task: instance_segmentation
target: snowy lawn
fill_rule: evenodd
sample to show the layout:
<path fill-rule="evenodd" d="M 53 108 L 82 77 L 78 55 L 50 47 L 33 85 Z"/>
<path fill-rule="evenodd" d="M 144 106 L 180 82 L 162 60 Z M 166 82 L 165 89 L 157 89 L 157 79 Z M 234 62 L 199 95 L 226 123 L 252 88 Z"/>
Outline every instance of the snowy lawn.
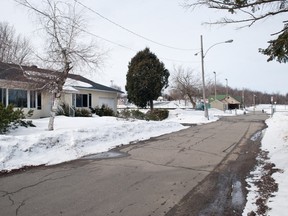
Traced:
<path fill-rule="evenodd" d="M 169 118 L 163 122 L 136 120 L 128 120 L 112 117 L 103 117 L 93 116 L 92 118 L 78 117 L 73 118 L 71 117 L 57 116 L 55 120 L 54 131 L 48 131 L 47 128 L 49 118 L 39 119 L 34 119 L 33 124 L 37 126 L 27 128 L 21 127 L 15 130 L 11 130 L 10 134 L 4 135 L 0 135 L 0 171 L 8 171 L 26 166 L 47 165 L 56 164 L 77 159 L 87 155 L 104 152 L 118 145 L 123 145 L 147 139 L 187 128 L 179 123 L 189 123 L 193 124 L 208 123 L 219 119 L 213 115 L 226 115 L 222 111 L 216 110 L 211 110 L 209 122 L 205 117 L 202 111 L 176 109 L 170 112 Z"/>

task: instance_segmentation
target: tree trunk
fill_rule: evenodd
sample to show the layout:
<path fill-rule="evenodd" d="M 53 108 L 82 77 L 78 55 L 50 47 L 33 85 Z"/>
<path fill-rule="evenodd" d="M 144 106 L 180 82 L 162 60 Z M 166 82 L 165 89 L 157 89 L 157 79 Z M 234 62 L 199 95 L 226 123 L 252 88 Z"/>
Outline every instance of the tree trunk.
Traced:
<path fill-rule="evenodd" d="M 196 106 L 196 104 L 193 99 L 191 95 L 188 95 L 190 101 L 193 107 L 191 108 L 195 108 Z"/>
<path fill-rule="evenodd" d="M 69 66 L 71 65 L 67 59 L 67 58 L 65 50 L 63 52 L 64 56 L 63 57 L 65 60 L 65 66 L 64 70 L 61 75 L 61 76 L 58 77 L 57 86 L 55 90 L 54 88 L 55 95 L 55 99 L 54 99 L 52 108 L 50 113 L 50 117 L 48 125 L 48 130 L 50 131 L 54 130 L 54 121 L 56 114 L 56 113 L 61 102 L 61 95 L 63 88 L 64 85 L 68 76 L 69 71 L 73 68 Z"/>
<path fill-rule="evenodd" d="M 50 113 L 50 117 L 48 125 L 48 130 L 50 131 L 54 130 L 54 120 L 56 115 L 57 109 L 58 111 L 58 107 L 60 103 L 60 101 L 61 93 L 57 93 L 54 95 L 56 95 L 54 100 L 53 101 L 53 105 Z"/>

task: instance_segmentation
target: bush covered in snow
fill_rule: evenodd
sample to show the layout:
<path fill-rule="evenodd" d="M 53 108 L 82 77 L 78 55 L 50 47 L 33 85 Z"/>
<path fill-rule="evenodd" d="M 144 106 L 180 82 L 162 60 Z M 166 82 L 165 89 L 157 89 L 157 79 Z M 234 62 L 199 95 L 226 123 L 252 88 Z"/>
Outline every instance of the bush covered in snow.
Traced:
<path fill-rule="evenodd" d="M 146 114 L 146 120 L 162 121 L 163 120 L 167 118 L 168 118 L 169 114 L 169 111 L 166 109 L 152 109 L 154 110 L 149 110 Z"/>
<path fill-rule="evenodd" d="M 75 117 L 92 117 L 92 115 L 91 111 L 84 108 L 80 108 L 82 109 L 76 109 L 75 112 Z"/>
<path fill-rule="evenodd" d="M 112 109 L 109 107 L 103 104 L 101 107 L 97 106 L 95 108 L 91 108 L 92 113 L 94 113 L 99 116 L 115 116 L 115 114 L 113 110 L 114 109 Z"/>
<path fill-rule="evenodd" d="M 126 119 L 130 118 L 134 119 L 145 120 L 150 121 L 148 120 L 157 121 L 161 121 L 169 117 L 169 111 L 166 109 L 157 109 L 149 110 L 146 114 L 137 109 L 133 110 L 135 109 L 129 110 L 130 109 L 125 109 L 118 113 L 118 117 L 122 118 L 126 118 Z"/>
<path fill-rule="evenodd" d="M 92 117 L 92 114 L 90 110 L 84 108 L 74 109 L 76 110 L 70 108 L 68 104 L 64 103 L 62 103 L 60 107 L 58 109 L 56 114 L 59 115 L 63 115 L 69 117 L 69 116 L 82 117 Z"/>

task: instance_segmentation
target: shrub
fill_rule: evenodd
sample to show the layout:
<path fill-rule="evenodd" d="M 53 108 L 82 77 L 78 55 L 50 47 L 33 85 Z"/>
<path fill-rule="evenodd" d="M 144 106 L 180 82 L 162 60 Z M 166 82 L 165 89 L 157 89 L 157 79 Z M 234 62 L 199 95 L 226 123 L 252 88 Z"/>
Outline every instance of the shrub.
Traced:
<path fill-rule="evenodd" d="M 11 129 L 15 129 L 19 127 L 19 126 L 28 127 L 28 126 L 35 127 L 32 122 L 31 120 L 22 120 L 26 117 L 25 116 L 23 109 L 14 109 L 14 105 L 10 104 L 6 107 L 1 103 L 0 104 L 0 117 L 1 115 L 0 122 L 0 134 L 4 134 L 8 132 L 10 128 Z M 30 117 L 33 113 L 33 111 L 31 110 L 26 114 Z"/>
<path fill-rule="evenodd" d="M 138 110 L 132 110 L 131 112 L 131 116 L 136 119 L 144 120 L 145 118 L 145 114 L 142 112 Z"/>
<path fill-rule="evenodd" d="M 134 110 L 124 109 L 119 113 L 118 117 L 125 118 L 130 118 L 144 120 L 149 120 L 160 121 L 166 119 L 169 115 L 169 111 L 164 109 L 155 109 L 152 111 L 148 111 L 146 114 L 138 110 Z"/>
<path fill-rule="evenodd" d="M 76 109 L 75 112 L 75 117 L 92 117 L 92 115 L 91 111 L 84 108 L 80 109 Z"/>
<path fill-rule="evenodd" d="M 70 108 L 68 104 L 64 103 L 62 103 L 58 109 L 56 115 L 60 115 L 69 116 L 67 117 L 71 116 L 72 114 L 70 115 Z M 90 110 L 84 108 L 80 108 L 75 110 L 75 117 L 92 117 L 92 114 Z"/>
<path fill-rule="evenodd" d="M 163 120 L 167 118 L 168 118 L 169 114 L 169 111 L 165 109 L 154 109 L 151 111 L 150 109 L 146 114 L 146 120 L 162 121 Z"/>
<path fill-rule="evenodd" d="M 103 104 L 100 109 L 99 105 L 98 107 L 97 105 L 94 109 L 92 107 L 91 111 L 92 109 L 92 113 L 94 113 L 99 116 L 115 116 L 113 109 L 112 109 L 109 107 Z"/>
<path fill-rule="evenodd" d="M 139 119 L 142 120 L 146 119 L 145 114 L 142 112 L 138 110 L 133 110 L 125 109 L 121 111 L 118 115 L 118 117 L 124 118 L 128 119 L 127 118 Z"/>
<path fill-rule="evenodd" d="M 123 109 L 125 110 L 121 110 L 118 114 L 118 117 L 127 119 L 131 117 L 131 111 L 128 109 Z"/>
<path fill-rule="evenodd" d="M 59 115 L 70 116 L 69 113 L 69 105 L 65 103 L 62 103 L 58 109 L 56 115 Z"/>

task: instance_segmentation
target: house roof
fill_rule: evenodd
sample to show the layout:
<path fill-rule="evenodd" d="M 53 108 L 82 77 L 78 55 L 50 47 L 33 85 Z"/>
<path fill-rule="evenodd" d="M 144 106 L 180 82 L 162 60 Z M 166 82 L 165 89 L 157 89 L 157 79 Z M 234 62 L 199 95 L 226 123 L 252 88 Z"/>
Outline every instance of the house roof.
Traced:
<path fill-rule="evenodd" d="M 69 74 L 68 77 L 68 78 L 82 82 L 90 85 L 91 86 L 76 85 L 79 83 L 75 83 L 75 85 L 72 84 L 73 87 L 85 89 L 95 89 L 103 91 L 111 91 L 119 93 L 123 93 L 122 91 L 106 86 L 102 85 L 98 83 L 96 83 L 80 75 L 73 74 Z"/>
<path fill-rule="evenodd" d="M 223 101 L 226 97 L 226 95 L 216 95 L 216 100 Z M 210 102 L 215 100 L 215 96 L 213 95 L 214 96 L 210 96 L 209 99 Z"/>
<path fill-rule="evenodd" d="M 14 64 L 11 64 L 0 62 L 0 80 L 8 81 L 12 81 L 32 84 L 34 86 L 38 88 L 45 85 L 47 81 L 52 79 L 62 74 L 56 71 L 44 69 L 39 68 L 35 66 L 22 66 Z M 76 88 L 80 88 L 90 90 L 95 90 L 112 92 L 123 93 L 122 91 L 103 85 L 94 82 L 80 75 L 72 74 L 68 74 L 68 78 L 75 81 L 79 81 L 68 85 Z"/>
<path fill-rule="evenodd" d="M 239 97 L 238 96 L 236 100 L 236 97 L 233 97 L 229 95 L 216 95 L 216 100 L 220 101 L 224 103 L 227 103 L 227 100 L 232 99 L 234 100 L 234 103 L 240 103 L 241 100 L 240 100 L 238 100 Z M 213 102 L 215 98 L 215 96 L 210 96 L 209 98 L 209 102 Z M 240 99 L 242 98 L 240 96 L 240 98 Z"/>

